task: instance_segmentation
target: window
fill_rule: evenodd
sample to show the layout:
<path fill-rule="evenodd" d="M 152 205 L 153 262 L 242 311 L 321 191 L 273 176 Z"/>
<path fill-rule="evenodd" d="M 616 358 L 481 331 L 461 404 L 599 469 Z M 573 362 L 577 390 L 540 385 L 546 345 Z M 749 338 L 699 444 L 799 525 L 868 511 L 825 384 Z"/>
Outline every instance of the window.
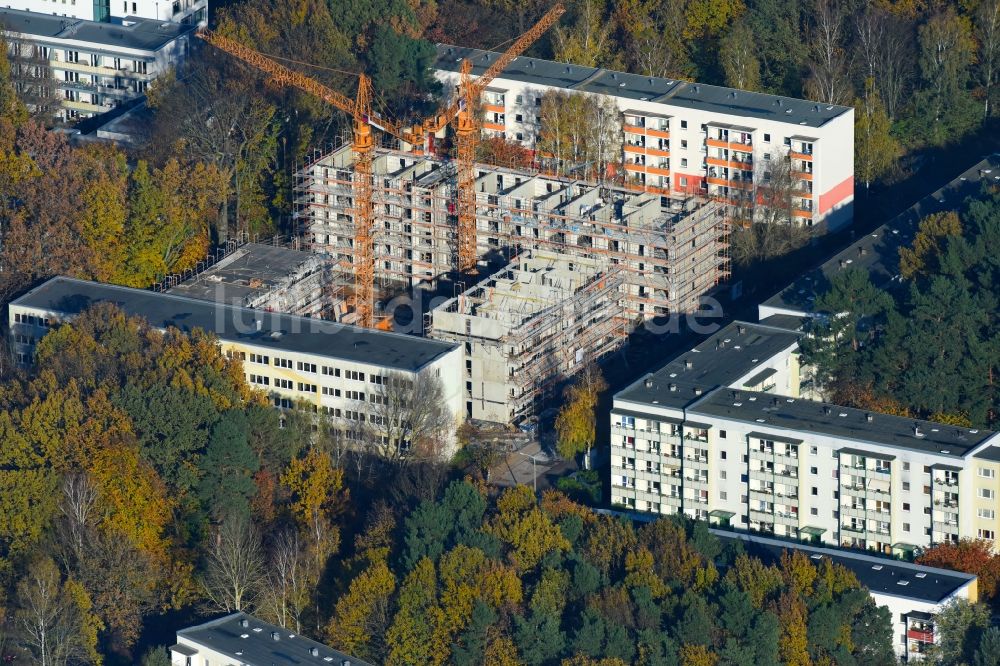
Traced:
<path fill-rule="evenodd" d="M 994 499 L 996 494 L 993 489 L 985 488 L 979 488 L 979 497 L 985 499 Z"/>
<path fill-rule="evenodd" d="M 910 530 L 910 523 L 903 523 L 902 525 L 904 533 L 905 532 L 909 532 Z"/>
<path fill-rule="evenodd" d="M 931 472 L 931 467 L 925 465 L 923 470 L 925 474 L 930 474 Z"/>
<path fill-rule="evenodd" d="M 727 435 L 726 431 L 724 430 L 720 430 L 719 433 L 719 438 L 722 439 L 726 439 Z M 723 450 L 722 454 L 722 458 L 725 459 L 725 453 Z"/>
<path fill-rule="evenodd" d="M 985 478 L 991 478 L 991 479 L 995 477 L 995 470 L 991 468 L 980 467 L 978 470 L 978 476 Z"/>
<path fill-rule="evenodd" d="M 924 487 L 923 485 L 923 492 L 926 496 L 931 494 L 931 488 L 929 485 L 925 485 Z"/>
<path fill-rule="evenodd" d="M 687 129 L 688 125 L 688 124 L 686 120 L 682 120 L 681 119 L 680 124 L 681 129 Z"/>
<path fill-rule="evenodd" d="M 995 531 L 986 529 L 978 529 L 978 537 L 981 539 L 986 539 L 991 540 L 995 539 Z"/>
<path fill-rule="evenodd" d="M 720 452 L 720 458 L 723 460 L 727 459 L 727 452 L 723 450 L 723 451 Z"/>
<path fill-rule="evenodd" d="M 279 378 L 275 378 L 275 387 L 278 388 L 291 390 L 293 387 L 293 381 Z"/>
<path fill-rule="evenodd" d="M 790 137 L 784 137 L 784 144 L 785 146 L 790 147 L 791 145 L 791 141 Z"/>
<path fill-rule="evenodd" d="M 724 470 L 720 470 L 719 474 L 719 478 L 723 480 L 727 479 L 727 472 Z"/>
<path fill-rule="evenodd" d="M 979 518 L 987 520 L 993 520 L 995 517 L 995 511 L 992 509 L 986 509 L 980 508 L 977 512 Z"/>
<path fill-rule="evenodd" d="M 810 446 L 810 454 L 813 455 L 817 455 L 818 453 L 818 448 L 815 446 Z"/>
<path fill-rule="evenodd" d="M 766 143 L 770 143 L 771 139 L 771 135 L 768 133 L 764 133 L 763 138 L 764 142 Z"/>
<path fill-rule="evenodd" d="M 270 381 L 269 377 L 251 374 L 249 376 L 249 383 L 254 384 L 266 386 L 270 386 Z"/>
<path fill-rule="evenodd" d="M 719 496 L 720 500 L 724 500 L 723 501 L 727 500 L 727 492 L 725 491 L 720 491 Z"/>
<path fill-rule="evenodd" d="M 903 471 L 909 471 L 910 469 L 910 463 L 908 462 L 903 462 L 902 467 Z"/>
<path fill-rule="evenodd" d="M 818 488 L 816 487 L 812 487 L 811 490 L 811 495 L 816 496 L 818 496 Z"/>
<path fill-rule="evenodd" d="M 250 356 L 250 362 L 253 363 L 268 365 L 269 363 L 269 357 L 267 356 L 251 353 Z"/>
<path fill-rule="evenodd" d="M 365 373 L 356 371 L 346 371 L 346 378 L 350 380 L 362 381 L 363 383 L 365 380 Z"/>
<path fill-rule="evenodd" d="M 274 357 L 274 365 L 281 368 L 292 369 L 293 365 L 291 360 L 282 358 Z"/>
<path fill-rule="evenodd" d="M 324 386 L 322 389 L 322 394 L 329 396 L 340 397 L 341 393 L 340 389 L 336 389 L 329 387 Z"/>
<path fill-rule="evenodd" d="M 818 473 L 818 468 L 816 467 L 811 467 L 810 469 L 810 473 L 813 475 L 817 475 Z"/>
<path fill-rule="evenodd" d="M 297 369 L 301 371 L 313 373 L 317 373 L 317 366 L 314 364 L 302 362 L 297 362 Z"/>
<path fill-rule="evenodd" d="M 903 503 L 902 506 L 903 507 L 903 511 L 910 511 L 910 504 L 908 503 Z"/>
<path fill-rule="evenodd" d="M 366 398 L 364 393 L 352 390 L 348 390 L 346 393 L 346 398 L 353 400 L 365 401 Z"/>
<path fill-rule="evenodd" d="M 542 98 L 540 97 L 536 97 L 535 100 L 535 105 L 536 107 L 540 107 L 542 104 Z"/>
<path fill-rule="evenodd" d="M 518 122 L 523 122 L 523 115 L 521 114 L 515 114 L 515 121 Z"/>
<path fill-rule="evenodd" d="M 297 386 L 299 392 L 317 393 L 317 386 L 313 384 L 310 384 L 299 382 Z"/>
<path fill-rule="evenodd" d="M 682 176 L 678 179 L 679 183 L 679 186 L 683 188 L 683 187 L 687 187 L 688 183 L 687 178 Z"/>
<path fill-rule="evenodd" d="M 818 508 L 814 507 L 810 509 L 810 515 L 814 516 L 818 516 Z"/>
<path fill-rule="evenodd" d="M 903 482 L 902 485 L 902 490 L 904 491 L 908 491 L 910 490 L 910 486 L 909 482 Z"/>
<path fill-rule="evenodd" d="M 680 142 L 681 144 L 681 148 L 683 149 L 687 149 L 688 145 L 688 141 L 686 139 L 682 139 Z"/>
<path fill-rule="evenodd" d="M 688 165 L 688 159 L 686 158 L 681 158 L 681 167 L 687 167 Z"/>

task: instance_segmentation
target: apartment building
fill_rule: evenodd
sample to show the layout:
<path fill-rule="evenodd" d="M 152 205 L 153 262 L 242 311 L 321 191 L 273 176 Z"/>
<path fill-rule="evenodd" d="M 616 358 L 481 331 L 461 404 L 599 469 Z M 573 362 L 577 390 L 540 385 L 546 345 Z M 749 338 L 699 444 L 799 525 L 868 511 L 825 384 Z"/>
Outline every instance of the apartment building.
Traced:
<path fill-rule="evenodd" d="M 877 551 L 906 558 L 933 545 L 969 537 L 995 540 L 1000 438 L 996 433 L 859 410 L 798 397 L 797 332 L 768 326 L 736 323 L 615 395 L 611 415 L 611 502 L 639 510 L 665 514 L 677 513 L 782 537 Z"/>
<path fill-rule="evenodd" d="M 275 406 L 286 409 L 303 405 L 332 418 L 348 436 L 365 428 L 378 428 L 378 404 L 381 388 L 392 377 L 413 381 L 419 374 L 429 373 L 441 379 L 445 405 L 458 422 L 463 412 L 463 392 L 459 384 L 462 356 L 459 346 L 451 343 L 350 326 L 312 318 L 251 309 L 165 293 L 158 293 L 56 276 L 10 303 L 9 324 L 15 360 L 22 365 L 30 364 L 35 343 L 56 323 L 71 318 L 95 303 L 112 302 L 129 316 L 139 316 L 161 331 L 171 326 L 184 331 L 199 329 L 215 334 L 225 355 L 242 360 L 248 384 L 267 393 Z"/>
<path fill-rule="evenodd" d="M 533 414 L 537 405 L 566 379 L 625 344 L 628 327 L 619 295 L 623 272 L 608 267 L 604 261 L 536 251 L 522 255 L 485 281 L 438 306 L 429 313 L 426 333 L 429 337 L 461 344 L 464 350 L 466 406 L 466 418 L 502 423 L 517 422 Z"/>
<path fill-rule="evenodd" d="M 939 635 L 936 625 L 936 616 L 947 604 L 960 599 L 975 603 L 978 599 L 978 580 L 976 575 L 890 560 L 858 552 L 791 543 L 787 541 L 749 533 L 710 529 L 713 535 L 724 541 L 740 541 L 747 552 L 767 563 L 779 563 L 782 552 L 791 551 L 801 552 L 817 565 L 826 560 L 844 567 L 855 574 L 861 584 L 865 586 L 876 605 L 889 609 L 893 631 L 893 645 L 896 655 L 908 662 L 924 660 L 929 647 L 937 642 Z"/>
<path fill-rule="evenodd" d="M 519 56 L 484 91 L 484 134 L 515 140 L 534 150 L 539 145 L 541 97 L 553 89 L 612 98 L 622 113 L 623 163 L 630 181 L 652 192 L 676 196 L 707 195 L 740 207 L 756 199 L 759 189 L 767 187 L 773 174 L 791 171 L 790 198 L 793 218 L 806 226 L 824 224 L 833 230 L 851 223 L 854 194 L 854 113 L 853 108 L 689 82 L 644 76 Z M 437 45 L 436 77 L 449 87 L 459 85 L 461 61 L 470 59 L 473 77 L 480 75 L 499 57 L 498 53 L 443 44 Z"/>
<path fill-rule="evenodd" d="M 119 22 L 123 19 L 130 18 L 147 19 L 158 22 L 170 22 L 191 24 L 203 27 L 207 25 L 208 11 L 208 0 L 2 0 L 5 8 L 66 18 L 100 22 Z"/>
<path fill-rule="evenodd" d="M 194 626 L 176 631 L 176 643 L 169 648 L 171 666 L 228 666 L 235 663 L 244 666 L 274 666 L 278 664 L 321 664 L 325 666 L 371 666 L 365 662 L 281 627 L 268 623 L 242 612 L 237 612 Z"/>
<path fill-rule="evenodd" d="M 838 272 L 848 268 L 860 269 L 867 272 L 873 285 L 882 289 L 906 288 L 906 282 L 898 279 L 899 249 L 905 247 L 911 247 L 919 228 L 920 220 L 931 214 L 959 210 L 966 197 L 978 195 L 984 185 L 1000 185 L 1000 153 L 993 153 L 970 167 L 942 187 L 928 195 L 895 217 L 871 232 L 860 237 L 850 245 L 811 270 L 805 272 L 776 294 L 758 305 L 758 317 L 762 319 L 777 315 L 796 317 L 809 317 L 815 314 L 814 303 L 817 296 L 829 283 L 830 278 Z"/>
<path fill-rule="evenodd" d="M 5 32 L 14 83 L 29 109 L 48 112 L 61 119 L 68 120 L 98 115 L 144 95 L 153 80 L 188 57 L 196 25 L 134 18 L 115 23 L 91 21 L 17 10 L 0 8 L 0 26 Z"/>
<path fill-rule="evenodd" d="M 477 252 L 484 267 L 489 260 L 502 264 L 524 251 L 553 252 L 601 261 L 624 271 L 622 291 L 628 315 L 636 319 L 697 310 L 699 299 L 729 277 L 728 226 L 723 207 L 716 202 L 692 199 L 686 201 L 584 181 L 545 176 L 526 171 L 481 165 L 477 167 Z M 380 149 L 373 160 L 376 236 L 375 278 L 381 286 L 430 284 L 455 270 L 457 213 L 455 206 L 456 176 L 453 164 L 428 157 Z M 346 274 L 353 273 L 354 251 L 353 156 L 349 146 L 317 157 L 296 175 L 296 215 L 313 249 L 330 255 Z"/>

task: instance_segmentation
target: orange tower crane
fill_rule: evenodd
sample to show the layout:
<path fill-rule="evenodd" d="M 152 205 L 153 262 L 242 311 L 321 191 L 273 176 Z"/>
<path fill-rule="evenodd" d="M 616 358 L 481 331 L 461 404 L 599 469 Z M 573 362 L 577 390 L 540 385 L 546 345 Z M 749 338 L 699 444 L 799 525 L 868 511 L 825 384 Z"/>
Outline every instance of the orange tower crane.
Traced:
<path fill-rule="evenodd" d="M 566 10 L 560 2 L 554 6 L 531 28 L 522 35 L 485 70 L 483 74 L 473 81 L 471 75 L 472 65 L 468 59 L 462 61 L 459 93 L 449 106 L 421 124 L 410 129 L 410 141 L 422 145 L 425 136 L 440 132 L 452 119 L 456 119 L 457 156 L 458 224 L 457 232 L 458 258 L 458 269 L 460 273 L 472 275 L 476 273 L 476 222 L 475 155 L 480 133 L 479 121 L 474 110 L 487 86 L 507 67 L 555 23 Z"/>
<path fill-rule="evenodd" d="M 404 142 L 410 142 L 411 138 L 396 124 L 374 116 L 371 109 L 372 89 L 370 81 L 364 74 L 359 74 L 358 92 L 354 100 L 325 86 L 311 78 L 293 70 L 234 40 L 206 30 L 197 35 L 208 43 L 266 73 L 278 84 L 297 88 L 322 100 L 352 116 L 353 126 L 354 179 L 352 184 L 355 215 L 354 259 L 355 277 L 355 308 L 358 325 L 371 328 L 374 324 L 374 211 L 372 201 L 372 160 L 374 144 L 370 127 L 375 127 L 394 136 Z"/>

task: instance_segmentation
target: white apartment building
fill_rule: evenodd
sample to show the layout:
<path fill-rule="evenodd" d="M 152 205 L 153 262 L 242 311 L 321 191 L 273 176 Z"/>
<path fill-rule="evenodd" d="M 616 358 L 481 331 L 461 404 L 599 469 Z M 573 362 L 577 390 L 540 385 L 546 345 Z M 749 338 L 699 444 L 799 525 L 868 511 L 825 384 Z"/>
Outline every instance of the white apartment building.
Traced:
<path fill-rule="evenodd" d="M 31 363 L 34 346 L 53 324 L 73 317 L 95 303 L 112 302 L 128 315 L 141 317 L 158 330 L 174 327 L 184 331 L 200 329 L 214 334 L 226 355 L 242 360 L 248 384 L 267 393 L 276 407 L 285 409 L 307 404 L 315 412 L 325 414 L 342 426 L 347 437 L 368 425 L 376 431 L 381 387 L 393 376 L 412 381 L 420 374 L 429 373 L 440 378 L 446 407 L 457 423 L 462 416 L 463 392 L 460 383 L 461 349 L 456 344 L 352 326 L 311 318 L 256 310 L 199 299 L 65 278 L 57 276 L 28 292 L 8 305 L 10 334 L 15 361 L 23 366 Z M 446 454 L 450 457 L 452 442 L 448 443 Z"/>
<path fill-rule="evenodd" d="M 274 666 L 278 664 L 321 664 L 325 666 L 371 666 L 365 662 L 281 627 L 267 623 L 245 613 L 237 612 L 205 623 L 176 631 L 177 642 L 169 648 L 171 666 L 229 666 L 233 664 L 244 666 Z"/>
<path fill-rule="evenodd" d="M 670 195 L 706 195 L 733 202 L 755 196 L 756 188 L 766 185 L 779 160 L 789 159 L 794 182 L 792 217 L 806 225 L 825 223 L 831 230 L 849 224 L 853 217 L 854 181 L 854 108 L 688 82 L 644 76 L 520 56 L 491 82 L 484 95 L 484 134 L 507 137 L 535 150 L 540 134 L 539 118 L 542 96 L 551 89 L 613 98 L 623 115 L 624 149 L 623 162 L 630 181 L 650 191 Z M 471 60 L 473 77 L 480 75 L 499 57 L 498 53 L 441 44 L 437 45 L 436 77 L 448 86 L 458 86 L 462 59 Z"/>
<path fill-rule="evenodd" d="M 1000 436 L 991 432 L 857 410 L 798 397 L 797 333 L 764 325 L 735 323 L 710 337 L 705 342 L 615 395 L 611 415 L 611 503 L 661 514 L 677 513 L 782 537 L 873 550 L 886 555 L 909 556 L 932 545 L 964 538 L 996 539 L 996 501 L 1000 468 Z"/>
<path fill-rule="evenodd" d="M 143 96 L 154 79 L 189 56 L 195 25 L 144 19 L 128 19 L 117 23 L 92 21 L 0 8 L 0 28 L 5 31 L 14 82 L 29 109 L 50 108 L 57 117 L 66 120 L 97 115 L 113 109 L 127 101 Z"/>
<path fill-rule="evenodd" d="M 101 22 L 133 18 L 147 19 L 159 22 L 171 22 L 197 25 L 203 27 L 207 25 L 208 13 L 208 0 L 0 0 L 3 8 L 18 10 L 67 18 Z"/>

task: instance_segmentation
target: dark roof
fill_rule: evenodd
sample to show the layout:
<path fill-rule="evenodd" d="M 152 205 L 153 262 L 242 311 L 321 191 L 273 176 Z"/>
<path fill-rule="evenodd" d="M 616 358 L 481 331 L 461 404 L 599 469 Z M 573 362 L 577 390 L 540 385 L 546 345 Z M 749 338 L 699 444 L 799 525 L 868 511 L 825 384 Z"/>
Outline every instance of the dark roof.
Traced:
<path fill-rule="evenodd" d="M 297 664 L 330 664 L 340 666 L 348 660 L 352 666 L 371 666 L 366 662 L 345 654 L 305 637 L 296 634 L 243 613 L 238 612 L 206 623 L 177 631 L 177 635 L 217 652 L 224 654 L 238 662 L 250 666 L 281 666 Z M 318 657 L 311 654 L 312 648 L 318 651 Z M 246 619 L 246 628 L 241 624 Z M 273 636 L 276 632 L 278 636 L 277 641 Z"/>
<path fill-rule="evenodd" d="M 197 328 L 215 333 L 221 339 L 268 348 L 276 352 L 297 352 L 378 365 L 406 371 L 415 371 L 456 348 L 456 344 L 346 325 L 323 320 L 255 310 L 174 295 L 60 277 L 55 277 L 17 299 L 11 303 L 74 316 L 97 302 L 112 302 L 128 314 L 141 317 L 157 328 L 175 327 L 187 332 Z M 261 329 L 256 331 L 256 322 L 260 322 Z"/>
<path fill-rule="evenodd" d="M 826 290 L 833 275 L 848 267 L 860 268 L 869 272 L 873 285 L 883 288 L 900 283 L 898 273 L 898 254 L 900 248 L 912 245 L 921 219 L 935 212 L 958 210 L 964 199 L 979 192 L 981 181 L 1000 182 L 1000 154 L 994 154 L 977 163 L 945 186 L 922 199 L 913 206 L 872 232 L 858 239 L 848 247 L 798 278 L 775 295 L 763 302 L 760 307 L 807 315 L 812 314 L 816 295 Z"/>
<path fill-rule="evenodd" d="M 800 331 L 810 321 L 809 317 L 781 314 L 777 314 L 766 317 L 760 320 L 759 324 L 795 331 Z"/>
<path fill-rule="evenodd" d="M 991 431 L 963 428 L 914 419 L 875 413 L 811 400 L 787 398 L 768 393 L 722 388 L 706 395 L 686 412 L 695 418 L 700 415 L 709 415 L 747 423 L 759 430 L 774 428 L 795 434 L 813 432 L 840 438 L 956 458 L 960 458 L 995 434 Z M 923 435 L 918 437 L 914 434 L 915 425 Z M 873 452 L 867 451 L 864 455 L 879 457 Z"/>
<path fill-rule="evenodd" d="M 995 462 L 1000 462 L 1000 446 L 995 445 L 986 448 L 976 454 L 974 457 Z"/>
<path fill-rule="evenodd" d="M 616 399 L 681 409 L 702 397 L 695 390 L 704 394 L 720 386 L 728 386 L 777 354 L 797 343 L 799 334 L 790 331 L 742 322 L 733 322 L 692 349 L 676 357 L 658 370 L 642 377 L 615 395 Z M 646 386 L 646 379 L 651 379 L 651 387 Z M 674 392 L 669 389 L 672 384 L 677 388 Z M 692 368 L 686 368 L 689 361 Z"/>
<path fill-rule="evenodd" d="M 0 26 L 4 26 L 10 32 L 34 36 L 47 40 L 76 40 L 106 47 L 156 51 L 183 35 L 194 31 L 197 26 L 133 17 L 124 20 L 129 24 L 89 21 L 40 13 L 0 8 Z"/>
<path fill-rule="evenodd" d="M 768 562 L 776 562 L 784 551 L 801 551 L 814 562 L 826 557 L 852 571 L 861 583 L 873 593 L 897 596 L 936 604 L 946 600 L 959 589 L 975 579 L 975 575 L 903 562 L 846 550 L 818 547 L 738 532 L 710 529 L 712 534 L 724 540 L 741 540 L 749 554 L 755 555 Z M 907 585 L 899 585 L 900 581 L 904 581 Z"/>
<path fill-rule="evenodd" d="M 309 252 L 278 246 L 252 243 L 248 243 L 214 265 L 195 276 L 170 288 L 168 293 L 206 300 L 232 303 L 265 293 L 294 274 L 305 270 L 321 261 L 321 255 Z"/>
<path fill-rule="evenodd" d="M 764 119 L 809 127 L 820 127 L 830 120 L 851 111 L 851 107 L 828 105 L 823 103 L 670 79 L 658 78 L 569 64 L 522 56 L 514 60 L 502 73 L 500 77 L 523 82 L 661 103 L 670 106 L 703 110 L 721 114 Z M 481 75 L 500 55 L 495 52 L 438 43 L 435 69 L 458 72 L 463 59 L 471 59 L 473 76 Z"/>

